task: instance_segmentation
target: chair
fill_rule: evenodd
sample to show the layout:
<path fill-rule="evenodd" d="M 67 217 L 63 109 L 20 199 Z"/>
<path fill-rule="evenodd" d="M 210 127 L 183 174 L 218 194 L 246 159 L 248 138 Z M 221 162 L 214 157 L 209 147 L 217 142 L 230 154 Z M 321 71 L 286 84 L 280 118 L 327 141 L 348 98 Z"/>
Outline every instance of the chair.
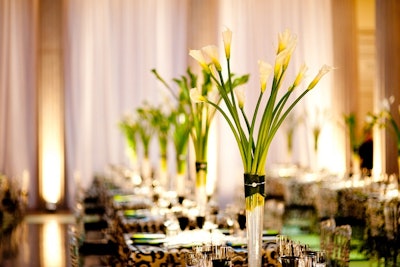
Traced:
<path fill-rule="evenodd" d="M 320 222 L 320 249 L 326 251 L 326 254 L 328 259 L 332 258 L 333 254 L 334 240 L 334 233 L 336 226 L 336 222 L 334 218 L 330 218 Z"/>
<path fill-rule="evenodd" d="M 400 211 L 399 206 L 399 199 L 395 198 L 385 202 L 384 207 L 384 223 L 388 248 L 387 250 L 387 254 L 385 258 L 385 264 L 390 265 L 397 266 L 398 246 L 399 246 L 398 240 L 399 214 Z"/>
<path fill-rule="evenodd" d="M 342 226 L 337 226 L 334 231 L 333 239 L 333 253 L 331 263 L 332 266 L 341 267 L 348 267 L 350 262 L 351 239 L 352 233 L 352 229 L 351 225 L 340 225 Z"/>

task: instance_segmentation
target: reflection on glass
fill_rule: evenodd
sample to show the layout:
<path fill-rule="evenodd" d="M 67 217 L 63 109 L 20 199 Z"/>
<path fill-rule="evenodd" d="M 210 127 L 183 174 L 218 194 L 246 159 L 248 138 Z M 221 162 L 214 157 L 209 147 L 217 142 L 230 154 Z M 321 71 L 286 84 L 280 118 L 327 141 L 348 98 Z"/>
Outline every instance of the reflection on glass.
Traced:
<path fill-rule="evenodd" d="M 41 266 L 48 267 L 61 266 L 59 267 L 65 266 L 65 253 L 62 249 L 64 246 L 64 237 L 62 234 L 62 230 L 60 224 L 59 225 L 55 219 L 50 219 L 43 224 L 43 230 L 41 233 L 41 239 L 43 242 L 43 244 L 41 252 L 41 256 L 42 262 Z"/>

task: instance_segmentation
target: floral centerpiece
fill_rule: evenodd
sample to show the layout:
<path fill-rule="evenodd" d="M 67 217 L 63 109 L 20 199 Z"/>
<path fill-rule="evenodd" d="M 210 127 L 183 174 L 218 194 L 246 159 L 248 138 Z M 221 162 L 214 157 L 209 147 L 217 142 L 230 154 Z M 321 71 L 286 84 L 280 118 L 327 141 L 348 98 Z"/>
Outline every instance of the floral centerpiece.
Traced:
<path fill-rule="evenodd" d="M 396 139 L 397 145 L 397 157 L 399 169 L 400 171 L 400 129 L 391 111 L 391 106 L 395 100 L 394 96 L 390 96 L 389 98 L 383 100 L 381 106 L 380 110 L 376 113 L 368 113 L 367 118 L 367 122 L 372 125 L 376 125 L 382 128 L 386 128 L 389 127 L 393 134 Z M 397 112 L 398 112 L 400 116 L 400 104 L 397 108 Z"/>
<path fill-rule="evenodd" d="M 295 116 L 297 115 L 294 113 L 290 113 L 287 117 L 285 122 L 283 126 L 285 132 L 286 142 L 286 146 L 289 163 L 291 162 L 293 151 L 293 139 L 295 130 L 298 125 L 302 122 L 302 117 L 299 115 Z"/>
<path fill-rule="evenodd" d="M 164 110 L 160 107 L 150 107 L 149 111 L 151 118 L 150 120 L 154 129 L 155 133 L 157 134 L 159 146 L 160 154 L 159 178 L 159 185 L 161 188 L 168 189 L 168 144 L 170 139 L 171 121 L 171 114 L 167 111 Z"/>
<path fill-rule="evenodd" d="M 306 113 L 306 115 L 310 124 L 309 126 L 311 131 L 313 148 L 314 158 L 310 164 L 311 168 L 315 171 L 319 171 L 320 169 L 318 157 L 319 151 L 319 142 L 321 134 L 322 131 L 325 123 L 328 118 L 327 113 L 325 110 L 321 110 L 320 108 L 316 107 L 314 112 L 310 113 Z"/>
<path fill-rule="evenodd" d="M 344 119 L 347 130 L 349 137 L 349 142 L 351 157 L 351 165 L 352 173 L 358 173 L 359 171 L 360 165 L 360 161 L 358 153 L 358 149 L 360 144 L 357 142 L 356 127 L 356 117 L 354 113 L 351 113 L 347 115 L 344 115 Z"/>
<path fill-rule="evenodd" d="M 178 105 L 176 109 L 173 110 L 171 114 L 172 130 L 172 137 L 176 154 L 175 155 L 176 164 L 177 172 L 177 190 L 178 196 L 183 198 L 186 194 L 186 188 L 187 184 L 185 183 L 187 176 L 187 156 L 189 140 L 191 127 L 189 117 L 188 115 L 182 107 L 183 106 Z"/>
<path fill-rule="evenodd" d="M 150 186 L 152 182 L 152 168 L 150 160 L 150 143 L 155 132 L 152 122 L 152 116 L 150 112 L 151 107 L 148 103 L 143 103 L 145 104 L 141 107 L 136 108 L 136 115 L 137 115 L 136 119 L 138 128 L 137 129 L 140 140 L 143 147 L 143 153 L 142 166 L 141 173 L 143 181 L 146 185 Z"/>
<path fill-rule="evenodd" d="M 232 32 L 228 29 L 223 32 L 223 37 L 227 70 L 226 78 L 224 77 L 218 55 L 218 49 L 214 46 L 208 46 L 201 49 L 190 51 L 190 55 L 197 60 L 205 71 L 210 73 L 227 108 L 227 112 L 214 102 L 194 89 L 193 98 L 202 103 L 208 103 L 220 112 L 228 124 L 236 140 L 241 156 L 244 169 L 244 185 L 248 246 L 248 263 L 250 267 L 256 267 L 261 266 L 261 259 L 263 216 L 265 200 L 265 177 L 266 161 L 270 145 L 277 131 L 289 113 L 295 106 L 320 80 L 331 68 L 327 66 L 323 66 L 315 77 L 301 94 L 286 108 L 289 98 L 304 78 L 307 68 L 304 64 L 287 91 L 283 92 L 283 96 L 279 97 L 278 93 L 284 79 L 286 71 L 296 44 L 296 38 L 288 30 L 279 35 L 279 43 L 274 67 L 263 61 L 259 60 L 260 90 L 258 100 L 251 117 L 247 115 L 244 109 L 245 101 L 243 87 L 234 88 L 231 72 L 230 59 Z M 262 101 L 266 91 L 268 78 L 273 73 L 272 85 L 265 106 Z M 261 113 L 258 121 L 259 111 Z"/>
<path fill-rule="evenodd" d="M 137 136 L 138 126 L 136 122 L 132 117 L 133 116 L 124 116 L 124 117 L 118 124 L 119 127 L 125 138 L 125 141 L 127 145 L 128 151 L 127 149 L 128 156 L 132 163 L 134 168 L 136 168 L 137 162 Z"/>
<path fill-rule="evenodd" d="M 221 100 L 220 96 L 213 86 L 211 79 L 211 74 L 207 71 L 203 71 L 202 81 L 199 81 L 199 77 L 188 68 L 187 71 L 187 75 L 184 75 L 179 78 L 175 78 L 174 81 L 178 86 L 181 91 L 177 94 L 174 92 L 171 86 L 158 74 L 156 70 L 152 70 L 156 76 L 166 87 L 172 94 L 186 113 L 190 122 L 190 136 L 195 150 L 196 178 L 195 186 L 196 200 L 200 210 L 199 213 L 204 213 L 206 208 L 207 200 L 206 183 L 207 185 L 207 153 L 209 133 L 210 127 L 216 111 L 215 108 L 205 103 L 192 101 L 191 95 L 195 91 L 196 94 L 211 100 L 218 105 Z M 248 79 L 248 75 L 244 75 L 233 80 L 236 82 L 233 86 L 237 86 L 246 83 Z M 195 87 L 194 91 L 190 90 Z"/>

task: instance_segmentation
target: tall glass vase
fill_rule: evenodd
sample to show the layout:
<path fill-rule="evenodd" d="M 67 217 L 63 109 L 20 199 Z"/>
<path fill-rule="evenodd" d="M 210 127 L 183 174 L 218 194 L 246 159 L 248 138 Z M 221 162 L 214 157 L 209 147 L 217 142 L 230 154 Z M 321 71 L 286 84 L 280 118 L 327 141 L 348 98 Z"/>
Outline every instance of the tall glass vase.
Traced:
<path fill-rule="evenodd" d="M 149 157 L 145 156 L 143 159 L 141 169 L 141 173 L 144 187 L 151 187 L 152 183 L 152 168 L 151 163 Z"/>
<path fill-rule="evenodd" d="M 165 190 L 166 191 L 170 190 L 169 189 L 168 174 L 168 168 L 167 155 L 165 154 L 166 155 L 162 154 L 160 158 L 159 177 L 159 186 Z"/>
<path fill-rule="evenodd" d="M 351 155 L 351 173 L 357 175 L 355 174 L 359 174 L 361 172 L 360 169 L 360 157 L 356 152 L 352 152 Z"/>
<path fill-rule="evenodd" d="M 176 158 L 177 173 L 176 186 L 176 190 L 178 197 L 178 199 L 182 199 L 183 200 L 186 196 L 186 186 L 187 186 L 186 182 L 187 166 L 186 155 L 178 155 Z"/>
<path fill-rule="evenodd" d="M 199 215 L 205 215 L 207 206 L 207 195 L 206 191 L 207 175 L 207 162 L 196 162 L 196 177 L 195 190 L 196 200 L 199 210 Z"/>
<path fill-rule="evenodd" d="M 248 267 L 257 267 L 261 266 L 262 262 L 262 242 L 263 220 L 264 213 L 265 195 L 265 175 L 244 174 L 244 187 L 245 193 L 246 215 L 247 246 L 248 248 Z"/>

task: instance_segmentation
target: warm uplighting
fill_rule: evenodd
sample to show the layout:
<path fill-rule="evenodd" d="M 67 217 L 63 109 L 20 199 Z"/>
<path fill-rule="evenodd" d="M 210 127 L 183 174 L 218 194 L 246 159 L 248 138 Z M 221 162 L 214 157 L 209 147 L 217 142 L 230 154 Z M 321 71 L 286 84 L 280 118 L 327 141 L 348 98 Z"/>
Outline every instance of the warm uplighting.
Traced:
<path fill-rule="evenodd" d="M 41 266 L 47 267 L 60 266 L 60 267 L 65 266 L 65 257 L 64 244 L 65 242 L 63 234 L 62 236 L 61 225 L 54 219 L 50 219 L 43 224 L 42 238 L 43 244 L 41 252 L 41 257 L 42 261 Z"/>
<path fill-rule="evenodd" d="M 46 204 L 46 209 L 55 210 L 57 204 L 62 198 L 64 183 L 64 102 L 62 59 L 59 55 L 62 48 L 62 33 L 60 21 L 57 16 L 61 16 L 61 4 L 52 6 L 52 1 L 42 1 L 39 11 L 39 30 L 41 38 L 38 45 L 39 49 L 38 92 L 38 127 L 39 163 L 39 191 Z M 52 12 L 45 12 L 46 8 L 51 8 Z"/>
<path fill-rule="evenodd" d="M 56 149 L 57 148 L 49 148 L 44 150 L 44 157 L 42 161 L 42 185 L 41 189 L 42 191 L 42 195 L 47 205 L 51 205 L 46 208 L 52 209 L 53 205 L 51 204 L 56 204 L 60 199 L 61 195 L 62 181 L 61 177 L 64 175 L 62 173 L 63 167 L 61 164 L 60 152 L 60 148 Z"/>

